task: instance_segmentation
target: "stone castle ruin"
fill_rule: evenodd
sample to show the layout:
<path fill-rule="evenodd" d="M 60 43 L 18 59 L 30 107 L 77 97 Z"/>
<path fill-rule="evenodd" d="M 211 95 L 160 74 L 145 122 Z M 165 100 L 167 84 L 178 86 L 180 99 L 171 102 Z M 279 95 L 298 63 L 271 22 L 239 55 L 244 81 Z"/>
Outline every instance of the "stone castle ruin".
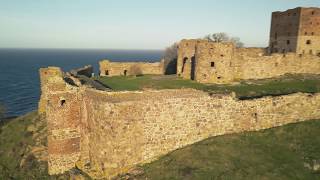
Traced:
<path fill-rule="evenodd" d="M 177 65 L 177 74 L 186 79 L 190 79 L 202 83 L 212 83 L 223 84 L 235 82 L 242 80 L 271 78 L 287 74 L 320 74 L 320 8 L 296 8 L 282 12 L 273 12 L 270 35 L 270 45 L 267 51 L 261 48 L 237 48 L 231 43 L 216 43 L 203 40 L 182 40 L 179 45 Z"/>
<path fill-rule="evenodd" d="M 59 174 L 76 167 L 87 173 L 94 178 L 110 178 L 129 171 L 138 165 L 150 162 L 174 150 L 214 136 L 249 131 L 255 131 L 284 125 L 292 123 L 320 118 L 320 94 L 298 93 L 273 97 L 266 97 L 242 100 L 236 98 L 234 94 L 214 94 L 192 89 L 128 91 L 116 92 L 102 88 L 88 77 L 93 72 L 91 65 L 66 74 L 56 67 L 40 68 L 41 96 L 39 104 L 39 114 L 45 115 L 48 128 L 48 164 L 49 174 Z M 290 73 L 313 74 L 320 74 L 320 57 L 316 55 L 318 47 L 316 37 L 319 29 L 309 30 L 315 34 L 302 37 L 298 34 L 287 37 L 281 30 L 287 30 L 282 25 L 288 17 L 284 17 L 284 13 L 290 13 L 290 18 L 298 18 L 300 23 L 304 22 L 308 19 L 317 19 L 312 22 L 316 26 L 319 19 L 312 17 L 320 14 L 319 9 L 311 8 L 299 8 L 282 13 L 274 12 L 272 22 L 280 25 L 272 25 L 269 50 L 258 48 L 237 48 L 231 43 L 216 43 L 203 40 L 182 40 L 179 45 L 177 65 L 177 74 L 182 77 L 204 83 L 213 83 L 222 84 L 236 82 L 241 80 L 270 78 Z M 100 76 L 110 76 L 151 74 L 163 74 L 164 69 L 163 61 L 155 63 L 121 62 L 112 62 L 105 60 L 100 62 Z M 303 38 L 311 39 L 311 44 L 301 45 L 307 40 Z"/>
<path fill-rule="evenodd" d="M 265 49 L 259 48 L 236 48 L 233 43 L 221 43 L 209 42 L 205 40 L 182 40 L 179 45 L 177 65 L 177 74 L 186 79 L 190 79 L 202 83 L 207 83 L 226 84 L 241 81 L 239 80 L 262 79 L 271 78 L 281 76 L 287 74 L 320 74 L 320 57 L 312 54 L 303 54 L 303 55 L 292 53 L 281 54 L 277 53 L 269 55 L 266 55 Z"/>
<path fill-rule="evenodd" d="M 270 44 L 267 49 L 261 48 L 236 48 L 233 43 L 217 43 L 199 39 L 183 40 L 179 43 L 177 65 L 176 67 L 177 75 L 186 79 L 190 79 L 202 83 L 206 83 L 227 84 L 242 81 L 240 80 L 261 79 L 271 78 L 289 74 L 320 74 L 320 8 L 299 8 L 291 9 L 284 12 L 273 12 L 270 34 Z M 136 63 L 111 62 L 107 60 L 100 61 L 100 76 L 107 76 L 149 74 L 164 74 L 164 61 L 153 63 Z"/>
<path fill-rule="evenodd" d="M 320 118 L 320 94 L 299 93 L 275 97 L 267 97 L 249 100 L 240 100 L 231 94 L 211 94 L 193 89 L 157 90 L 126 92 L 113 92 L 103 91 L 69 81 L 76 78 L 62 72 L 59 68 L 50 67 L 40 69 L 42 93 L 38 112 L 46 115 L 48 130 L 48 162 L 49 174 L 59 174 L 76 167 L 87 173 L 94 178 L 100 178 L 105 177 L 110 178 L 122 173 L 126 173 L 136 166 L 154 160 L 171 151 L 213 136 L 249 131 L 255 131 L 297 122 Z"/>

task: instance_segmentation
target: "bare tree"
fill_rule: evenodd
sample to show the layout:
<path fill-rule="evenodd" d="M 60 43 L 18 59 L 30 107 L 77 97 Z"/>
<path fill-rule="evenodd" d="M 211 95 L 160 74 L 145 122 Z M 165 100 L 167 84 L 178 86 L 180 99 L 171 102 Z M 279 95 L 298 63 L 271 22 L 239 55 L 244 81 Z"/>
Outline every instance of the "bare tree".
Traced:
<path fill-rule="evenodd" d="M 243 47 L 244 45 L 245 44 L 241 42 L 239 37 L 230 37 L 227 33 L 221 32 L 220 33 L 216 33 L 207 35 L 203 38 L 209 41 L 216 42 L 230 42 L 234 43 L 236 47 Z"/>
<path fill-rule="evenodd" d="M 234 43 L 236 47 L 241 47 L 239 48 L 244 47 L 244 43 L 240 41 L 240 38 L 238 37 L 233 37 L 229 40 Z"/>
<path fill-rule="evenodd" d="M 176 67 L 178 55 L 178 43 L 175 43 L 165 49 L 164 55 L 163 60 L 164 58 L 164 68 L 165 74 L 175 74 L 176 72 Z"/>

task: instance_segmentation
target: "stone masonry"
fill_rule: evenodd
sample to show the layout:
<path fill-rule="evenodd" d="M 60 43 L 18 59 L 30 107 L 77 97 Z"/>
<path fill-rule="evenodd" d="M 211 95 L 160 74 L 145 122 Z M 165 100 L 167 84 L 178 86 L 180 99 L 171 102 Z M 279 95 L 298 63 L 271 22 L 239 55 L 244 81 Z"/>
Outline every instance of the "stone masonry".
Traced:
<path fill-rule="evenodd" d="M 95 178 L 110 178 L 126 172 L 137 165 L 149 162 L 171 151 L 213 136 L 248 131 L 255 131 L 279 126 L 290 123 L 320 118 L 320 94 L 309 94 L 299 93 L 275 97 L 267 97 L 249 100 L 239 100 L 230 94 L 212 94 L 192 89 L 170 90 L 155 90 L 128 92 L 111 92 L 101 91 L 85 86 L 72 86 L 63 80 L 63 73 L 59 68 L 49 67 L 40 70 L 42 96 L 41 96 L 39 112 L 46 114 L 48 128 L 49 174 L 59 174 L 76 166 Z M 225 44 L 226 48 L 230 46 L 229 44 Z M 231 52 L 228 48 L 225 52 Z"/>
<path fill-rule="evenodd" d="M 320 55 L 320 8 L 307 8 L 297 7 L 299 8 L 292 9 L 282 12 L 273 12 L 272 17 L 270 35 L 269 49 L 270 53 L 282 53 L 293 52 L 299 54 L 307 54 Z"/>
<path fill-rule="evenodd" d="M 182 40 L 179 45 L 177 67 L 177 74 L 186 79 L 190 79 L 202 83 L 211 83 L 224 84 L 238 82 L 242 80 L 271 78 L 288 74 L 320 74 L 320 57 L 312 54 L 301 54 L 291 53 L 281 54 L 275 53 L 271 55 L 266 55 L 265 49 L 259 48 L 237 48 L 231 43 L 220 43 L 210 42 L 203 40 Z"/>
<path fill-rule="evenodd" d="M 164 74 L 164 65 L 163 61 L 151 63 L 141 62 L 112 62 L 108 60 L 103 60 L 99 62 L 100 74 L 100 76 L 120 76 L 120 75 L 124 76 L 148 74 L 152 74 L 157 75 Z"/>

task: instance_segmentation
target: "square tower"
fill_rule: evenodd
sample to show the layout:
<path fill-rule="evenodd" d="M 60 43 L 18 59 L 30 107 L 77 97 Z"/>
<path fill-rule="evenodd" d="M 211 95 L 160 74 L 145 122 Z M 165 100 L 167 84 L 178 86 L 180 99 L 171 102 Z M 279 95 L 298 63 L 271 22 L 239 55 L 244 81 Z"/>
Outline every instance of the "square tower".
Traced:
<path fill-rule="evenodd" d="M 273 12 L 272 14 L 271 29 L 270 33 L 269 50 L 270 53 L 282 53 L 293 52 L 299 54 L 307 54 L 320 55 L 320 8 L 310 7 L 312 8 L 307 8 L 297 7 L 299 8 L 292 9 L 282 12 Z"/>

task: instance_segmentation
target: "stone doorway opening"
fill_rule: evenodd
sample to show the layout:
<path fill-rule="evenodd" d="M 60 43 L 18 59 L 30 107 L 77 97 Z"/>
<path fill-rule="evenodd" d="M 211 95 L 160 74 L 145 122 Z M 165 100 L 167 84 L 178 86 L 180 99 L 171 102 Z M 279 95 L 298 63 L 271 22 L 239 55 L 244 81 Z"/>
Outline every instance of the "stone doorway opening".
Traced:
<path fill-rule="evenodd" d="M 195 64 L 196 66 L 195 62 L 195 58 L 194 55 L 191 59 L 191 75 L 190 73 L 191 80 L 195 80 Z"/>

